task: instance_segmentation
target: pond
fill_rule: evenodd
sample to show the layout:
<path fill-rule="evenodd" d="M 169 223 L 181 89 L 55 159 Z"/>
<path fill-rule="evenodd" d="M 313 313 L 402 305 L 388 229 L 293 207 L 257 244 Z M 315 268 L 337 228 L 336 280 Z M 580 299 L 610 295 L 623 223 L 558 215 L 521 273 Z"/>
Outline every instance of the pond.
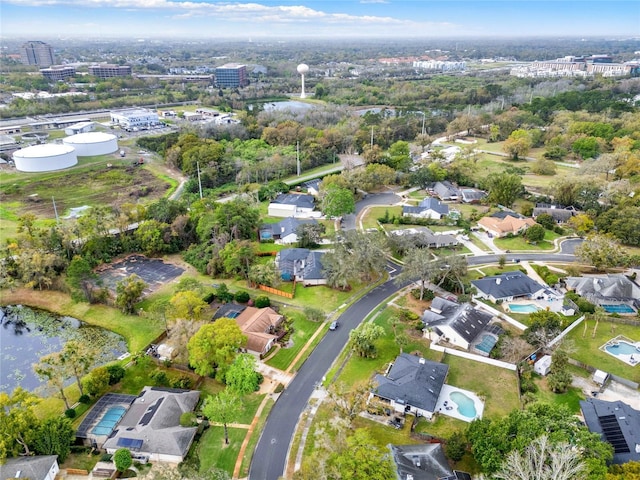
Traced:
<path fill-rule="evenodd" d="M 100 327 L 92 326 L 71 317 L 55 315 L 49 312 L 21 306 L 0 307 L 0 362 L 2 367 L 0 371 L 0 391 L 11 392 L 18 386 L 30 391 L 42 394 L 45 383 L 40 380 L 33 371 L 33 364 L 37 363 L 42 356 L 61 350 L 64 343 L 70 340 L 77 340 L 82 343 L 94 346 L 96 353 L 96 365 L 103 364 L 116 359 L 127 351 L 126 343 L 123 337 Z"/>

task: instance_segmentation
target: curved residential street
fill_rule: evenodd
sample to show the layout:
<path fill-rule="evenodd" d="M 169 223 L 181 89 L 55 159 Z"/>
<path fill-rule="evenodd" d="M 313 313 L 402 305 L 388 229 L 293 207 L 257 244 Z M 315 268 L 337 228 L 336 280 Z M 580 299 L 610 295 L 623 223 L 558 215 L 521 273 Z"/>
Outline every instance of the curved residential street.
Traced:
<path fill-rule="evenodd" d="M 276 480 L 283 476 L 287 464 L 290 447 L 299 420 L 307 405 L 314 390 L 323 380 L 326 374 L 347 343 L 350 331 L 358 326 L 370 312 L 404 286 L 394 284 L 393 277 L 402 268 L 389 262 L 387 268 L 390 274 L 390 279 L 368 293 L 349 307 L 339 318 L 340 327 L 336 330 L 328 332 L 311 354 L 273 406 L 255 449 L 249 472 L 249 480 Z M 576 245 L 580 243 L 582 239 L 569 239 L 560 244 L 560 253 L 514 253 L 505 255 L 508 261 L 543 261 L 570 262 L 575 259 L 573 252 Z M 467 257 L 469 265 L 480 265 L 488 263 L 497 263 L 501 255 L 496 254 Z M 382 198 L 373 198 L 365 204 L 359 204 L 359 209 L 375 204 L 376 200 L 389 204 L 399 197 L 394 194 L 382 194 Z"/>

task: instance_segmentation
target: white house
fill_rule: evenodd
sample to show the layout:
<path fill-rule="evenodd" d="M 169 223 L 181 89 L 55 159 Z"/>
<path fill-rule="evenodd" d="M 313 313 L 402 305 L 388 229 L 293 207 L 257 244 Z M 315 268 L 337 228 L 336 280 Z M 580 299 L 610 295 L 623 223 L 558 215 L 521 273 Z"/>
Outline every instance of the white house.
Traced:
<path fill-rule="evenodd" d="M 275 217 L 311 217 L 314 210 L 314 204 L 315 200 L 312 195 L 300 194 L 281 194 L 268 205 L 268 215 Z"/>
<path fill-rule="evenodd" d="M 537 360 L 534 365 L 534 372 L 540 375 L 545 376 L 549 373 L 552 361 L 552 357 L 549 355 L 545 355 Z"/>

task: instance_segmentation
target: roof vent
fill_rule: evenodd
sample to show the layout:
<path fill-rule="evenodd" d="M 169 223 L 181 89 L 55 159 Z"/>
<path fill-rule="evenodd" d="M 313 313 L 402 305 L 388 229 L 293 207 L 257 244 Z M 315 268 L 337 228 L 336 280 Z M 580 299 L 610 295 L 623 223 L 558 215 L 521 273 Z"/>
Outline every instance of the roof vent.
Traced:
<path fill-rule="evenodd" d="M 421 357 L 420 359 L 419 357 L 419 362 L 420 364 L 424 364 L 426 363 L 425 359 Z"/>
<path fill-rule="evenodd" d="M 20 478 L 21 476 L 21 470 L 18 470 L 16 473 L 14 478 Z"/>
<path fill-rule="evenodd" d="M 496 280 L 496 284 L 499 285 L 501 284 L 501 278 L 497 278 Z"/>

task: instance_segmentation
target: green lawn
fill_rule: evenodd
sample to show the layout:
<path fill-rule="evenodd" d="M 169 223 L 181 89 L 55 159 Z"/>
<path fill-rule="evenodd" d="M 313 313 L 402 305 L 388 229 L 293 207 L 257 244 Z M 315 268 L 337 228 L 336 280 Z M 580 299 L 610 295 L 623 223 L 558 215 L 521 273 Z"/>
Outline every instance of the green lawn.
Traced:
<path fill-rule="evenodd" d="M 517 377 L 515 372 L 505 369 L 451 355 L 446 355 L 443 362 L 449 364 L 448 384 L 474 392 L 485 402 L 484 418 L 496 418 L 507 414 L 512 410 L 520 408 Z"/>
<path fill-rule="evenodd" d="M 293 345 L 287 348 L 281 348 L 274 357 L 267 361 L 268 365 L 281 370 L 286 370 L 297 355 L 316 330 L 321 327 L 321 324 L 307 320 L 303 313 L 297 310 L 287 309 L 281 312 L 288 318 L 293 320 L 293 324 L 294 332 L 291 338 Z"/>
<path fill-rule="evenodd" d="M 271 399 L 269 399 L 262 412 L 259 420 L 247 444 L 245 454 L 242 460 L 240 474 L 240 478 L 245 478 L 248 476 L 248 472 L 254 450 L 260 436 L 269 413 L 275 402 Z"/>
<path fill-rule="evenodd" d="M 595 337 L 592 337 L 595 324 L 588 320 L 586 332 L 583 324 L 576 327 L 566 337 L 572 342 L 575 349 L 569 356 L 583 363 L 633 381 L 640 382 L 640 366 L 630 366 L 598 348 L 618 335 L 623 335 L 634 341 L 640 341 L 640 327 L 615 323 L 607 321 L 600 323 L 596 331 Z"/>
<path fill-rule="evenodd" d="M 251 394 L 243 397 L 242 401 L 243 405 L 242 411 L 240 415 L 234 423 L 244 424 L 249 425 L 253 420 L 257 410 L 265 395 L 263 394 Z"/>
<path fill-rule="evenodd" d="M 520 251 L 527 251 L 550 250 L 555 247 L 553 241 L 561 236 L 556 233 L 548 230 L 546 230 L 544 240 L 534 245 L 526 241 L 524 237 L 520 236 L 516 236 L 511 238 L 500 238 L 494 239 L 494 244 L 499 248 L 503 250 Z"/>
<path fill-rule="evenodd" d="M 576 414 L 580 412 L 580 408 L 579 401 L 586 399 L 580 388 L 570 387 L 567 392 L 561 394 L 553 393 L 548 387 L 546 377 L 541 377 L 534 374 L 534 380 L 539 389 L 535 394 L 538 401 L 546 403 L 567 406 L 571 411 Z"/>
<path fill-rule="evenodd" d="M 213 467 L 219 468 L 228 472 L 230 476 L 232 475 L 239 452 L 247 432 L 246 429 L 228 428 L 229 442 L 229 446 L 224 443 L 224 428 L 221 426 L 210 426 L 204 433 L 200 439 L 197 448 L 198 454 L 200 461 L 200 472 L 205 473 Z"/>
<path fill-rule="evenodd" d="M 373 228 L 377 229 L 379 226 L 377 220 L 379 218 L 384 217 L 386 212 L 389 211 L 389 217 L 394 217 L 392 216 L 401 217 L 402 215 L 402 206 L 379 206 L 377 207 L 372 207 L 368 208 L 366 212 L 362 217 L 362 225 L 364 229 L 369 229 Z"/>

